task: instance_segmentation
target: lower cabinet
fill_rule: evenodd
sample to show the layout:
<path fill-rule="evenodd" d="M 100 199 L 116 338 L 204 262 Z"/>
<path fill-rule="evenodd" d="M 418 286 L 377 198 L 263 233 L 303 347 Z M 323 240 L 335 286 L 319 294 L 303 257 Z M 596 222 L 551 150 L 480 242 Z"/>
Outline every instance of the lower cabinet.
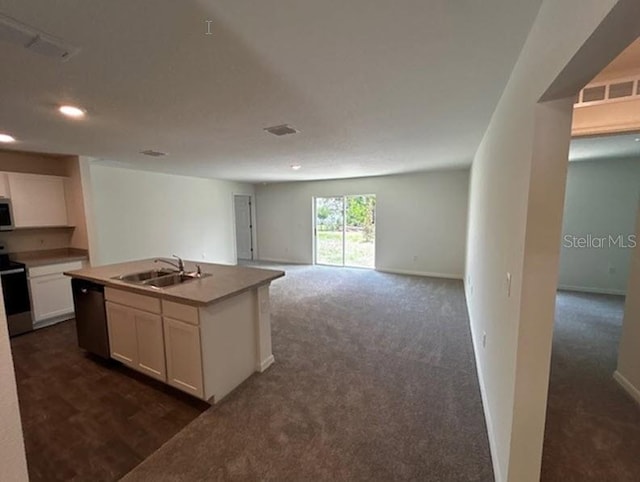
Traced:
<path fill-rule="evenodd" d="M 82 261 L 34 267 L 28 269 L 29 287 L 33 311 L 34 326 L 38 327 L 38 325 L 44 326 L 48 320 L 59 320 L 73 318 L 74 306 L 70 278 L 64 275 L 64 271 L 76 270 L 82 268 Z"/>
<path fill-rule="evenodd" d="M 167 367 L 167 382 L 177 388 L 200 398 L 204 397 L 203 375 L 202 366 L 200 331 L 199 327 L 194 325 L 170 318 L 164 317 L 164 326 Z"/>
<path fill-rule="evenodd" d="M 160 315 L 143 311 L 127 306 L 107 301 L 106 306 L 111 356 L 115 359 L 130 367 L 162 381 L 167 381 L 166 372 L 162 319 Z"/>
<path fill-rule="evenodd" d="M 164 382 L 180 390 L 203 400 L 216 403 L 256 371 L 264 371 L 272 362 L 268 304 L 268 288 L 264 287 L 261 304 L 256 290 L 246 291 L 218 303 L 204 306 L 195 306 L 106 286 L 105 294 L 111 357 L 134 369 Z"/>
<path fill-rule="evenodd" d="M 138 361 L 137 338 L 135 323 L 132 318 L 133 309 L 107 301 L 106 306 L 107 320 L 111 357 L 133 368 L 137 368 Z"/>

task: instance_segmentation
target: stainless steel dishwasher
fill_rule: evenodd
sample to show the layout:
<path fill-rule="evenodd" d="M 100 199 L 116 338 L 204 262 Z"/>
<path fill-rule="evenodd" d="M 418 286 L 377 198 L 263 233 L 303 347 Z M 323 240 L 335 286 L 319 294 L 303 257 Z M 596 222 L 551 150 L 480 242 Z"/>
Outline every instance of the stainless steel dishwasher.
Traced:
<path fill-rule="evenodd" d="M 104 295 L 104 286 L 102 285 L 74 278 L 72 284 L 78 342 L 79 346 L 89 352 L 104 358 L 110 358 L 110 351 Z"/>

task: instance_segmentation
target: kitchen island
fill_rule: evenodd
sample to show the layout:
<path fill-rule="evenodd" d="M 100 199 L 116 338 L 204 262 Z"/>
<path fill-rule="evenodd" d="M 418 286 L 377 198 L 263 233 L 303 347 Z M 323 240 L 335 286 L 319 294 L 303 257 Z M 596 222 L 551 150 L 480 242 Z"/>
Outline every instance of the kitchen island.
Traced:
<path fill-rule="evenodd" d="M 148 259 L 139 261 L 89 268 L 66 272 L 67 276 L 104 287 L 104 300 L 110 357 L 136 370 L 208 402 L 215 404 L 253 373 L 265 371 L 274 361 L 271 349 L 271 336 L 269 286 L 272 281 L 283 276 L 283 271 L 224 265 L 199 263 L 203 276 L 197 276 L 197 264 L 187 261 L 182 270 L 162 270 L 163 264 Z M 163 286 L 162 280 L 174 280 L 177 276 L 179 281 L 171 285 Z M 157 276 L 158 283 L 149 284 L 153 279 L 144 280 L 146 275 Z M 79 340 L 82 328 L 78 318 Z M 182 271 L 190 275 L 183 276 Z"/>

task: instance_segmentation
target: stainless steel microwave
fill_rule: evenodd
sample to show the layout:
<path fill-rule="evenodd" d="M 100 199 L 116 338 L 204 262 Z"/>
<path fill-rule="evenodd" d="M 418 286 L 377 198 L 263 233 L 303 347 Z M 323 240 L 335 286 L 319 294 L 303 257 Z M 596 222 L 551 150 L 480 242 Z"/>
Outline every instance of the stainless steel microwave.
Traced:
<path fill-rule="evenodd" d="M 14 220 L 12 208 L 11 200 L 7 198 L 0 198 L 0 231 L 9 231 L 14 229 Z"/>

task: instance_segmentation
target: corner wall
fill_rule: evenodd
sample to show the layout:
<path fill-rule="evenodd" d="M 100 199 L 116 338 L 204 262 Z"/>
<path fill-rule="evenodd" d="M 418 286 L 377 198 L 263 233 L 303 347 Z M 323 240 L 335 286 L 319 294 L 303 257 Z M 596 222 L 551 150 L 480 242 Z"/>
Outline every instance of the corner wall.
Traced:
<path fill-rule="evenodd" d="M 638 244 L 640 240 L 640 204 L 637 215 L 635 238 L 636 244 L 632 257 L 627 299 L 626 300 L 622 334 L 620 344 L 617 370 L 613 376 L 635 400 L 640 404 L 640 352 L 639 348 L 640 344 L 640 248 Z"/>
<path fill-rule="evenodd" d="M 253 185 L 217 180 L 165 174 L 106 166 L 83 160 L 87 167 L 83 167 L 83 188 L 87 190 L 87 215 L 92 218 L 88 221 L 92 264 L 99 265 L 156 257 L 168 257 L 175 254 L 189 260 L 228 264 L 236 264 L 235 224 L 233 194 L 253 194 Z"/>
<path fill-rule="evenodd" d="M 317 196 L 329 196 L 359 194 L 376 194 L 376 269 L 402 273 L 462 278 L 463 269 L 468 195 L 469 171 L 465 170 L 435 171 L 415 174 L 338 180 L 279 183 L 256 186 L 258 256 L 260 260 L 313 264 L 313 198 Z"/>
<path fill-rule="evenodd" d="M 496 477 L 497 481 L 526 482 L 539 480 L 547 396 L 550 354 L 561 235 L 562 210 L 571 124 L 572 101 L 575 94 L 638 35 L 637 16 L 638 4 L 630 0 L 568 0 L 561 2 L 545 0 L 529 35 L 474 159 L 471 176 L 466 272 L 466 289 L 472 334 Z M 543 97 L 553 102 L 539 103 Z M 486 348 L 481 342 L 486 332 Z"/>
<path fill-rule="evenodd" d="M 13 361 L 10 347 L 5 309 L 3 298 L 0 296 L 0 411 L 1 415 L 0 420 L 0 465 L 2 471 L 1 480 L 8 482 L 28 482 L 28 475 L 22 429 L 18 401 Z"/>

